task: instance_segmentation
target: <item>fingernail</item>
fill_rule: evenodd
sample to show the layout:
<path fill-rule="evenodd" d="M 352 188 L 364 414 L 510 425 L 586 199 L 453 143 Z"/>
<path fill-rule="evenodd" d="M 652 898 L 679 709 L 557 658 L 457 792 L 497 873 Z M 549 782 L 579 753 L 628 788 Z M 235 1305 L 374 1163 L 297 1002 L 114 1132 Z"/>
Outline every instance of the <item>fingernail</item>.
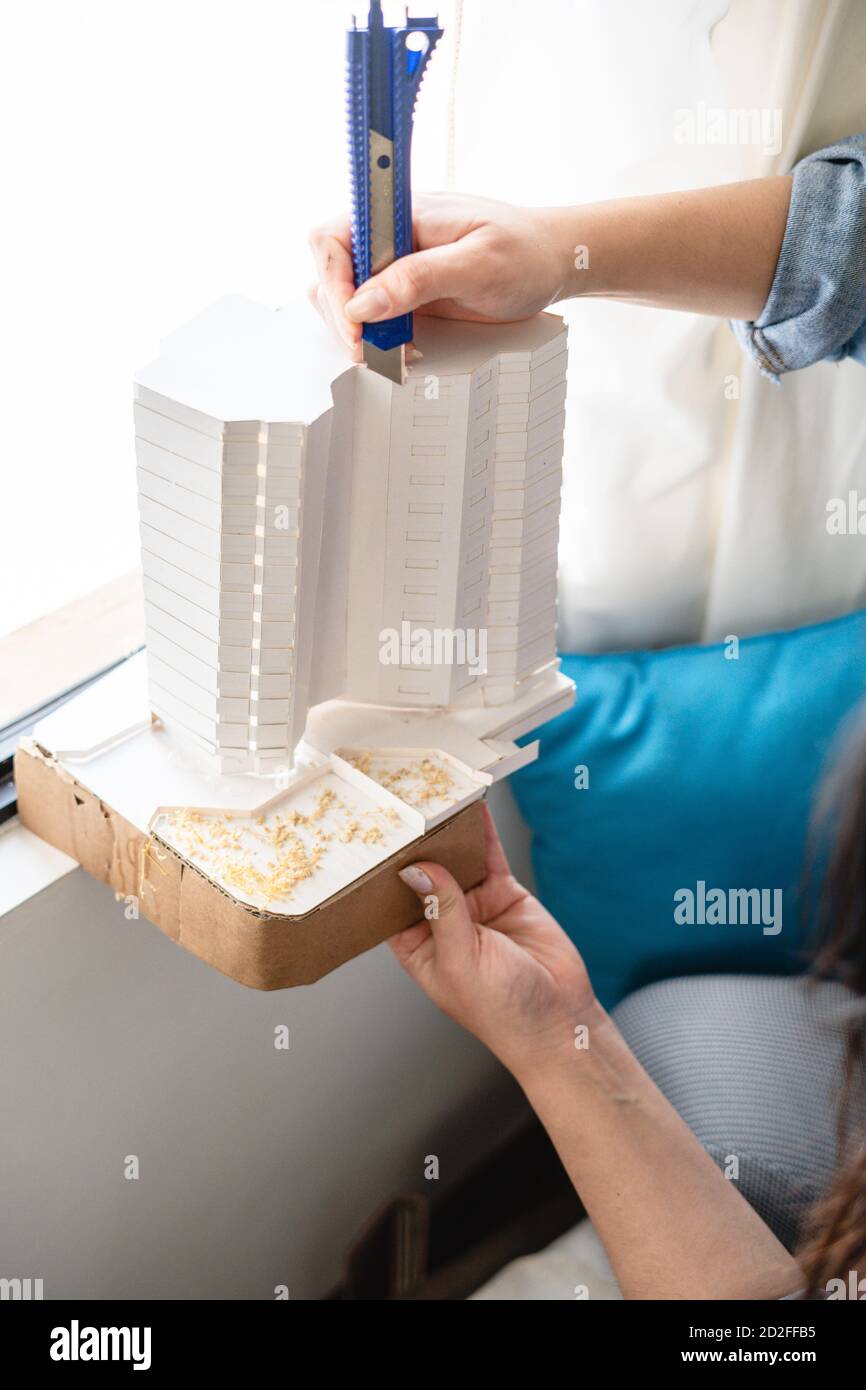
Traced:
<path fill-rule="evenodd" d="M 359 291 L 346 305 L 345 312 L 348 318 L 356 322 L 368 322 L 386 312 L 389 306 L 388 298 L 385 292 L 379 288 Z"/>
<path fill-rule="evenodd" d="M 426 872 L 416 865 L 410 865 L 398 871 L 398 875 L 407 885 L 410 889 L 419 894 L 426 894 L 432 892 L 433 884 Z"/>

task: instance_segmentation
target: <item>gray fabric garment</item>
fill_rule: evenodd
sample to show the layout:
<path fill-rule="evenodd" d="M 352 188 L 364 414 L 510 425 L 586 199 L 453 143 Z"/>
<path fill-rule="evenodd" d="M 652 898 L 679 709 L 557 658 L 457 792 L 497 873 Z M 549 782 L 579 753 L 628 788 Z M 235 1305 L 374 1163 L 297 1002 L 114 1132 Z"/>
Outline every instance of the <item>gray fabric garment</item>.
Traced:
<path fill-rule="evenodd" d="M 676 979 L 653 984 L 625 999 L 612 1014 L 636 1056 L 724 1172 L 738 1162 L 737 1184 L 745 1197 L 789 1249 L 796 1245 L 807 1209 L 826 1191 L 837 1165 L 836 1119 L 844 1053 L 844 1016 L 853 996 L 840 984 L 771 977 L 719 976 Z M 866 1105 L 857 1108 L 866 1119 Z"/>

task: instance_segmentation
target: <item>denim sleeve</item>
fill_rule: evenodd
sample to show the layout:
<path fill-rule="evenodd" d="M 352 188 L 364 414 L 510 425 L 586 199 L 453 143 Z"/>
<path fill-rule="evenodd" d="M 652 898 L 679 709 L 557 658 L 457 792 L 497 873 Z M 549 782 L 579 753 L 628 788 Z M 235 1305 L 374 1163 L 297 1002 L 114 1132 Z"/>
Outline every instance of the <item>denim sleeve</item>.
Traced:
<path fill-rule="evenodd" d="M 738 341 L 756 361 L 763 374 L 778 382 L 780 374 L 823 360 L 837 361 L 848 356 L 866 364 L 866 134 L 859 134 L 810 155 L 795 166 L 790 207 L 781 250 L 769 296 L 760 316 L 753 322 L 740 321 L 731 324 Z"/>

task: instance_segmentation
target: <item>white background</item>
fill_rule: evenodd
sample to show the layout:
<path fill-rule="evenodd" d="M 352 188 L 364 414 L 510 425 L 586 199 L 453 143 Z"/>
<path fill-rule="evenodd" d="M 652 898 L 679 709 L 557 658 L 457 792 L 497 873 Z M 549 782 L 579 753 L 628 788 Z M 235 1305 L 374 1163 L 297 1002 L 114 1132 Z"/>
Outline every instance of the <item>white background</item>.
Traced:
<path fill-rule="evenodd" d="M 2 318 L 3 459 L 0 636 L 133 568 L 139 563 L 130 387 L 133 370 L 156 355 L 159 339 L 224 293 L 239 292 L 273 305 L 303 293 L 313 274 L 306 238 L 311 224 L 348 205 L 343 36 L 354 7 L 343 0 L 147 0 L 32 0 L 4 13 L 0 118 L 4 134 L 0 165 L 5 206 L 0 263 Z M 444 153 L 444 131 L 431 112 L 442 110 L 433 64 L 423 104 L 431 118 L 418 139 Z"/>
<path fill-rule="evenodd" d="M 0 546 L 0 635 L 134 567 L 138 561 L 131 417 L 131 375 L 156 353 L 159 339 L 226 292 L 242 292 L 272 306 L 302 294 L 312 270 L 306 242 L 309 225 L 348 204 L 343 37 L 353 6 L 345 0 L 32 0 L 10 12 L 3 26 L 2 278 L 3 542 Z M 560 638 L 564 650 L 607 650 L 713 640 L 833 617 L 866 603 L 866 552 L 857 539 L 827 536 L 826 503 L 862 483 L 866 446 L 862 370 L 852 363 L 816 366 L 774 387 L 744 361 L 723 322 L 582 299 L 567 307 L 570 358 L 559 582 Z M 468 0 L 455 74 L 456 0 L 437 7 L 446 30 L 421 92 L 415 132 L 414 186 L 442 188 L 452 134 L 456 187 L 517 202 L 559 204 L 723 182 L 781 171 L 802 154 L 863 128 L 864 0 Z M 760 108 L 783 114 L 784 150 L 774 157 L 757 145 L 682 144 L 676 113 L 701 105 L 723 109 Z M 741 381 L 738 400 L 724 394 L 731 373 Z M 402 8 L 386 0 L 386 17 L 398 19 Z"/>

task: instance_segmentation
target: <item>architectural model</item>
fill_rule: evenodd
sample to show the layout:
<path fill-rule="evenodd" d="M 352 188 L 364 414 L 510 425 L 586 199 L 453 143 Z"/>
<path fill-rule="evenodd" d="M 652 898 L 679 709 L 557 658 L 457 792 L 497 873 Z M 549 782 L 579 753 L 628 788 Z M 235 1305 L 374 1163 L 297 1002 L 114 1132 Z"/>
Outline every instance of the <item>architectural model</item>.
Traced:
<path fill-rule="evenodd" d="M 572 703 L 574 685 L 560 672 L 555 650 L 555 591 L 566 364 L 566 328 L 553 314 L 507 325 L 479 325 L 419 317 L 405 384 L 348 361 L 308 305 L 277 312 L 235 296 L 220 301 L 165 341 L 157 359 L 137 375 L 134 406 L 147 650 L 43 722 L 17 759 L 23 819 L 139 905 L 167 934 L 234 978 L 263 989 L 308 982 L 418 917 L 418 901 L 397 877 L 396 868 L 424 856 L 440 858 L 467 888 L 484 874 L 480 802 L 490 784 L 535 757 L 538 746 L 515 741 Z"/>
<path fill-rule="evenodd" d="M 556 660 L 556 569 L 567 361 L 565 325 L 550 313 L 512 324 L 486 325 L 407 315 L 362 326 L 363 363 L 349 363 L 310 307 L 276 311 L 235 296 L 220 301 L 163 342 L 159 357 L 136 378 L 134 411 L 147 650 L 40 723 L 16 756 L 20 816 L 196 955 L 238 981 L 263 989 L 308 983 L 419 918 L 419 902 L 397 875 L 401 867 L 427 855 L 445 865 L 465 889 L 485 876 L 485 841 L 481 802 L 488 785 L 536 757 L 537 745 L 515 741 L 571 704 L 575 690 Z M 414 108 L 427 63 L 443 32 L 434 16 L 386 26 L 380 0 L 371 0 L 367 28 L 352 24 L 346 48 L 354 277 L 357 285 L 412 249 L 411 142 Z"/>
<path fill-rule="evenodd" d="M 228 298 L 169 340 L 160 358 L 137 376 L 135 417 L 150 689 L 153 709 L 233 773 L 291 768 L 312 708 L 330 700 L 420 712 L 508 706 L 527 696 L 540 711 L 558 688 L 555 646 L 556 568 L 566 365 L 566 328 L 551 314 L 499 328 L 422 319 L 418 337 L 423 346 L 404 387 L 343 363 L 333 380 L 333 403 L 321 400 L 336 368 L 331 356 L 317 365 L 312 323 L 241 300 Z"/>

